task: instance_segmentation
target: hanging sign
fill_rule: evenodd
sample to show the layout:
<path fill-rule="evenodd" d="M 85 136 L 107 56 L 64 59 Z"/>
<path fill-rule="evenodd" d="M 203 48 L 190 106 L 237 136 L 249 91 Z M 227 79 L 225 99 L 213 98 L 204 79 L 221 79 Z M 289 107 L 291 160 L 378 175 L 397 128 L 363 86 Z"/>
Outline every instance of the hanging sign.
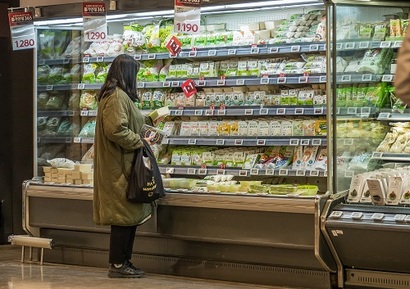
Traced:
<path fill-rule="evenodd" d="M 174 8 L 174 32 L 182 33 L 187 34 L 195 34 L 200 33 L 200 17 L 201 15 L 200 10 L 201 4 L 201 0 L 174 0 L 175 5 Z"/>
<path fill-rule="evenodd" d="M 107 32 L 106 11 L 105 2 L 83 2 L 83 18 L 84 40 L 86 42 L 103 41 L 107 39 Z"/>
<path fill-rule="evenodd" d="M 195 82 L 191 79 L 189 79 L 182 83 L 181 87 L 183 91 L 183 92 L 187 98 L 188 98 L 197 93 L 197 88 L 196 90 Z"/>
<path fill-rule="evenodd" d="M 31 49 L 36 47 L 36 39 L 34 30 L 33 17 L 32 12 L 9 12 L 8 15 L 11 34 L 12 44 L 13 50 Z"/>

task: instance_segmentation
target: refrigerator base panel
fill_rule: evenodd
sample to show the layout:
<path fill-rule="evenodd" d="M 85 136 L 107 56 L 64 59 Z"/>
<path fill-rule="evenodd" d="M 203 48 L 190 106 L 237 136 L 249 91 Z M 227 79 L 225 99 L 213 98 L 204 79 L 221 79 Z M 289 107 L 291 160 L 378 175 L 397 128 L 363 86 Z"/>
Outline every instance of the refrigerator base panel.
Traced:
<path fill-rule="evenodd" d="M 246 283 L 302 288 L 321 289 L 333 288 L 331 280 L 335 277 L 324 271 L 294 268 L 237 263 L 231 262 L 223 262 L 210 260 L 181 257 L 182 258 L 164 256 L 137 254 L 133 254 L 133 262 L 145 271 L 149 273 L 180 276 Z M 45 262 L 101 267 L 107 267 L 108 251 L 76 248 L 60 247 L 46 252 Z"/>
<path fill-rule="evenodd" d="M 386 272 L 364 270 L 346 269 L 346 283 L 345 281 L 346 288 L 376 288 L 380 289 L 384 288 L 395 289 L 404 289 L 410 288 L 410 274 L 405 274 Z"/>

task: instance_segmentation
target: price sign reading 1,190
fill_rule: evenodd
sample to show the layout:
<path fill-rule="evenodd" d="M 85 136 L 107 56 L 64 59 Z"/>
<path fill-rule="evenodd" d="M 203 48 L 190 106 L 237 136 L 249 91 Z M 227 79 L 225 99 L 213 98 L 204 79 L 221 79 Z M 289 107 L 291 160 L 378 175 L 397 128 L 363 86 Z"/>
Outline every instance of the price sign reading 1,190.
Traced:
<path fill-rule="evenodd" d="M 180 32 L 189 34 L 196 33 L 199 31 L 199 26 L 197 24 L 183 23 L 175 23 L 176 26 L 178 31 Z"/>
<path fill-rule="evenodd" d="M 12 42 L 13 50 L 18 50 L 34 48 L 36 45 L 36 39 L 34 31 L 33 18 L 32 12 L 10 12 L 8 15 L 9 19 L 10 29 L 12 38 Z"/>

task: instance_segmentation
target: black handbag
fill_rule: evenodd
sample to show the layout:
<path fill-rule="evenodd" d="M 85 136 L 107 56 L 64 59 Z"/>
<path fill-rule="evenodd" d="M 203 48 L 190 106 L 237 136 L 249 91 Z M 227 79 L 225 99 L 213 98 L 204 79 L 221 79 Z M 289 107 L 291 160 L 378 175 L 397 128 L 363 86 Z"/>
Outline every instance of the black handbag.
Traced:
<path fill-rule="evenodd" d="M 134 203 L 151 203 L 165 195 L 162 179 L 154 154 L 148 143 L 143 139 L 144 146 L 135 150 L 132 164 L 131 173 L 128 179 L 128 184 L 126 194 L 127 200 Z"/>

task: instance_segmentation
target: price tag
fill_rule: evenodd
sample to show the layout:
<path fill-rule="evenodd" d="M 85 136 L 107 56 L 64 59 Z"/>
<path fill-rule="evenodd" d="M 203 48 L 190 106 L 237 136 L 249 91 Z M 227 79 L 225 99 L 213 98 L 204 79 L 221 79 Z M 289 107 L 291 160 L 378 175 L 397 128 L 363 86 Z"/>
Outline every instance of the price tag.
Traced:
<path fill-rule="evenodd" d="M 254 110 L 252 109 L 245 109 L 244 111 L 244 115 L 253 115 Z"/>
<path fill-rule="evenodd" d="M 394 216 L 394 220 L 398 222 L 404 222 L 406 217 L 406 215 L 402 214 L 397 214 Z"/>
<path fill-rule="evenodd" d="M 295 111 L 295 115 L 303 115 L 304 113 L 304 108 L 296 108 Z"/>
<path fill-rule="evenodd" d="M 53 90 L 54 86 L 53 88 L 53 85 L 47 85 L 46 88 L 47 91 L 49 91 Z"/>
<path fill-rule="evenodd" d="M 90 112 L 89 110 L 88 116 L 93 117 L 97 116 L 97 110 L 91 110 Z"/>
<path fill-rule="evenodd" d="M 341 80 L 341 82 L 351 82 L 351 75 L 342 75 Z"/>
<path fill-rule="evenodd" d="M 355 43 L 353 42 L 349 42 L 345 44 L 345 48 L 348 49 L 354 49 L 355 47 Z"/>
<path fill-rule="evenodd" d="M 140 54 L 136 55 L 134 55 L 134 59 L 138 61 L 142 59 L 142 55 Z"/>
<path fill-rule="evenodd" d="M 218 79 L 216 85 L 219 86 L 225 86 L 226 80 L 225 78 L 220 78 L 222 79 Z"/>
<path fill-rule="evenodd" d="M 279 115 L 285 115 L 286 113 L 286 108 L 278 108 L 276 114 Z"/>
<path fill-rule="evenodd" d="M 239 170 L 239 171 L 238 175 L 243 177 L 247 177 L 248 175 L 248 171 L 244 170 Z"/>
<path fill-rule="evenodd" d="M 156 59 L 156 54 L 152 53 L 150 54 L 148 54 L 147 57 L 148 60 L 152 60 Z"/>
<path fill-rule="evenodd" d="M 206 111 L 205 109 L 205 114 L 206 116 L 210 116 L 214 115 L 214 109 L 207 109 Z"/>
<path fill-rule="evenodd" d="M 216 56 L 217 52 L 216 50 L 212 49 L 208 51 L 208 56 L 213 57 L 211 56 Z"/>
<path fill-rule="evenodd" d="M 319 83 L 326 83 L 327 79 L 325 75 L 324 76 L 320 76 L 319 79 Z"/>
<path fill-rule="evenodd" d="M 391 44 L 391 42 L 389 41 L 382 41 L 380 44 L 380 48 L 390 48 Z"/>
<path fill-rule="evenodd" d="M 243 139 L 235 139 L 234 141 L 234 145 L 239 146 L 243 145 Z"/>
<path fill-rule="evenodd" d="M 289 145 L 292 146 L 298 146 L 299 144 L 299 139 L 290 139 L 289 141 Z"/>
<path fill-rule="evenodd" d="M 393 80 L 393 75 L 383 75 L 382 78 L 382 82 L 392 82 Z"/>
<path fill-rule="evenodd" d="M 364 107 L 360 109 L 361 111 L 361 115 L 366 115 L 364 116 L 370 115 L 371 111 L 371 108 L 369 107 Z"/>
<path fill-rule="evenodd" d="M 317 44 L 311 44 L 309 47 L 309 51 L 318 51 L 319 49 L 319 45 Z"/>
<path fill-rule="evenodd" d="M 337 43 L 336 46 L 336 50 L 341 50 L 342 48 L 342 43 Z"/>
<path fill-rule="evenodd" d="M 266 140 L 264 139 L 258 139 L 256 144 L 258 145 L 256 146 L 265 146 L 266 144 Z"/>
<path fill-rule="evenodd" d="M 177 116 L 182 116 L 183 114 L 183 109 L 179 109 L 175 110 L 175 111 L 174 115 Z"/>
<path fill-rule="evenodd" d="M 179 81 L 172 81 L 171 84 L 172 87 L 179 87 Z"/>
<path fill-rule="evenodd" d="M 70 63 L 70 59 L 68 58 L 64 59 L 63 60 L 63 64 L 69 64 Z"/>
<path fill-rule="evenodd" d="M 260 79 L 260 84 L 264 85 L 269 84 L 270 79 L 268 77 L 264 77 Z"/>
<path fill-rule="evenodd" d="M 315 177 L 319 176 L 319 171 L 313 170 L 311 170 L 309 174 L 310 176 Z"/>
<path fill-rule="evenodd" d="M 323 115 L 324 113 L 324 108 L 322 107 L 318 108 L 315 108 L 313 113 L 315 114 L 313 115 Z"/>
<path fill-rule="evenodd" d="M 279 47 L 270 47 L 268 51 L 270 53 L 278 53 L 279 51 Z"/>
<path fill-rule="evenodd" d="M 195 82 L 191 79 L 189 79 L 185 81 L 181 84 L 181 87 L 185 96 L 188 98 L 192 96 L 197 93 L 197 88 L 196 90 Z"/>
<path fill-rule="evenodd" d="M 383 154 L 382 152 L 373 152 L 372 154 L 372 158 L 373 158 L 377 159 L 382 158 Z"/>
<path fill-rule="evenodd" d="M 196 169 L 194 168 L 188 168 L 187 170 L 187 174 L 190 175 L 195 175 L 196 173 Z"/>
<path fill-rule="evenodd" d="M 73 111 L 68 111 L 67 116 L 71 116 L 69 117 L 75 116 L 75 112 Z"/>
<path fill-rule="evenodd" d="M 258 54 L 259 52 L 259 48 L 255 46 L 253 47 L 251 47 L 250 52 L 250 54 Z"/>
<path fill-rule="evenodd" d="M 228 55 L 235 55 L 236 53 L 236 49 L 228 49 Z"/>
<path fill-rule="evenodd" d="M 339 115 L 341 111 L 340 107 L 337 107 L 336 110 L 336 114 Z"/>
<path fill-rule="evenodd" d="M 182 49 L 182 45 L 181 43 L 176 36 L 172 36 L 168 42 L 166 43 L 166 47 L 168 51 L 169 51 L 171 55 L 178 55 L 178 54 Z M 156 55 L 154 54 L 150 54 L 149 56 L 148 54 L 148 59 L 150 59 L 149 57 L 152 55 Z"/>
<path fill-rule="evenodd" d="M 383 220 L 384 216 L 385 217 L 384 213 L 374 213 L 371 217 L 372 219 L 376 221 L 380 221 Z"/>
<path fill-rule="evenodd" d="M 107 39 L 107 32 L 106 11 L 105 2 L 83 2 L 83 9 L 82 13 L 83 15 L 83 19 L 84 41 L 87 42 L 103 41 Z"/>
<path fill-rule="evenodd" d="M 89 114 L 88 110 L 81 110 L 80 115 L 80 116 L 84 116 L 82 117 L 87 116 L 88 116 L 88 112 Z"/>
<path fill-rule="evenodd" d="M 169 144 L 170 142 L 170 141 L 167 137 L 163 139 L 162 144 Z"/>
<path fill-rule="evenodd" d="M 360 42 L 359 44 L 359 48 L 364 49 L 370 48 L 369 47 L 370 43 L 367 41 L 363 41 L 365 42 Z"/>
<path fill-rule="evenodd" d="M 400 48 L 402 46 L 402 42 L 404 41 L 396 41 L 394 42 L 392 47 L 395 48 Z"/>
<path fill-rule="evenodd" d="M 104 62 L 104 57 L 100 56 L 96 58 L 96 62 Z"/>
<path fill-rule="evenodd" d="M 185 34 L 196 34 L 200 33 L 201 7 L 201 1 L 193 1 L 179 0 L 175 1 L 174 10 L 174 32 L 178 33 L 179 32 Z"/>
<path fill-rule="evenodd" d="M 288 170 L 286 169 L 280 169 L 279 171 L 279 175 L 282 176 L 288 176 Z"/>
<path fill-rule="evenodd" d="M 298 83 L 308 83 L 308 81 L 309 77 L 307 76 L 300 76 L 298 79 Z"/>
<path fill-rule="evenodd" d="M 295 45 L 291 46 L 291 52 L 299 52 L 300 50 L 300 45 Z"/>
<path fill-rule="evenodd" d="M 350 114 L 353 115 L 351 114 L 356 115 L 357 113 L 357 108 L 355 107 L 348 107 L 347 112 L 347 114 Z"/>
<path fill-rule="evenodd" d="M 302 139 L 300 142 L 301 145 L 304 146 L 308 146 L 310 144 L 310 140 L 308 139 Z"/>
<path fill-rule="evenodd" d="M 217 171 L 217 175 L 225 175 L 226 171 L 223 169 L 218 169 Z"/>
<path fill-rule="evenodd" d="M 205 86 L 206 86 L 206 80 L 200 79 L 202 80 L 197 80 L 197 82 L 196 82 L 198 86 L 202 86 L 200 87 Z"/>
<path fill-rule="evenodd" d="M 81 90 L 85 89 L 85 84 L 83 83 L 79 83 L 78 85 L 78 89 Z"/>
<path fill-rule="evenodd" d="M 259 169 L 253 168 L 251 169 L 250 170 L 250 175 L 259 175 Z"/>
<path fill-rule="evenodd" d="M 223 139 L 220 139 L 216 140 L 216 145 L 219 146 L 223 146 L 225 144 L 225 140 Z"/>
<path fill-rule="evenodd" d="M 345 173 L 345 177 L 348 178 L 352 178 L 354 176 L 354 172 L 352 171 L 346 171 Z"/>
<path fill-rule="evenodd" d="M 170 87 L 171 85 L 172 84 L 168 81 L 164 81 L 163 83 L 163 87 Z"/>
<path fill-rule="evenodd" d="M 306 175 L 306 171 L 304 170 L 297 170 L 296 173 L 297 176 L 305 176 Z"/>
<path fill-rule="evenodd" d="M 10 29 L 13 50 L 17 50 L 32 49 L 36 47 L 36 40 L 37 38 L 35 34 L 33 20 L 33 16 L 32 12 L 9 12 L 8 14 Z M 47 36 L 41 33 L 39 36 L 41 42 L 41 37 L 46 38 Z"/>
<path fill-rule="evenodd" d="M 226 115 L 226 110 L 224 109 L 218 109 L 217 112 L 218 117 L 219 116 L 223 116 Z"/>
<path fill-rule="evenodd" d="M 189 139 L 188 142 L 189 145 L 195 145 L 197 142 L 197 140 L 195 139 Z"/>
<path fill-rule="evenodd" d="M 245 80 L 243 79 L 237 79 L 236 81 L 236 85 L 241 86 L 245 84 Z"/>
<path fill-rule="evenodd" d="M 353 139 L 344 139 L 343 143 L 345 144 L 343 145 L 349 146 L 353 145 Z"/>
<path fill-rule="evenodd" d="M 266 108 L 261 108 L 259 111 L 259 115 L 268 115 L 269 110 Z"/>
<path fill-rule="evenodd" d="M 372 75 L 370 74 L 366 74 L 362 75 L 362 81 L 366 82 L 371 81 L 372 81 Z"/>
<path fill-rule="evenodd" d="M 322 144 L 322 140 L 320 139 L 315 139 L 311 140 L 312 147 L 313 146 L 321 146 Z"/>
<path fill-rule="evenodd" d="M 144 88 L 145 86 L 145 82 L 138 82 L 137 84 L 137 88 Z"/>
<path fill-rule="evenodd" d="M 266 170 L 265 171 L 265 175 L 272 176 L 274 175 L 274 170 L 272 169 L 268 169 Z"/>
<path fill-rule="evenodd" d="M 85 56 L 84 58 L 83 56 L 83 63 L 89 63 L 90 61 L 90 57 L 89 56 Z"/>
<path fill-rule="evenodd" d="M 380 113 L 378 117 L 378 119 L 386 119 L 390 118 L 390 115 L 392 114 L 388 113 Z"/>
<path fill-rule="evenodd" d="M 188 57 L 196 57 L 197 55 L 197 50 L 191 50 L 188 55 L 190 56 Z"/>
<path fill-rule="evenodd" d="M 197 116 L 202 116 L 203 114 L 203 110 L 197 109 L 196 111 L 195 109 L 194 115 Z"/>
<path fill-rule="evenodd" d="M 277 84 L 285 84 L 286 82 L 286 77 L 278 77 L 277 80 Z"/>
<path fill-rule="evenodd" d="M 73 140 L 74 143 L 81 143 L 81 137 L 74 137 Z"/>
<path fill-rule="evenodd" d="M 198 175 L 207 175 L 207 169 L 203 168 L 199 169 L 198 170 Z"/>
<path fill-rule="evenodd" d="M 174 168 L 166 168 L 165 172 L 167 173 L 165 174 L 174 174 L 174 170 L 175 172 Z"/>

